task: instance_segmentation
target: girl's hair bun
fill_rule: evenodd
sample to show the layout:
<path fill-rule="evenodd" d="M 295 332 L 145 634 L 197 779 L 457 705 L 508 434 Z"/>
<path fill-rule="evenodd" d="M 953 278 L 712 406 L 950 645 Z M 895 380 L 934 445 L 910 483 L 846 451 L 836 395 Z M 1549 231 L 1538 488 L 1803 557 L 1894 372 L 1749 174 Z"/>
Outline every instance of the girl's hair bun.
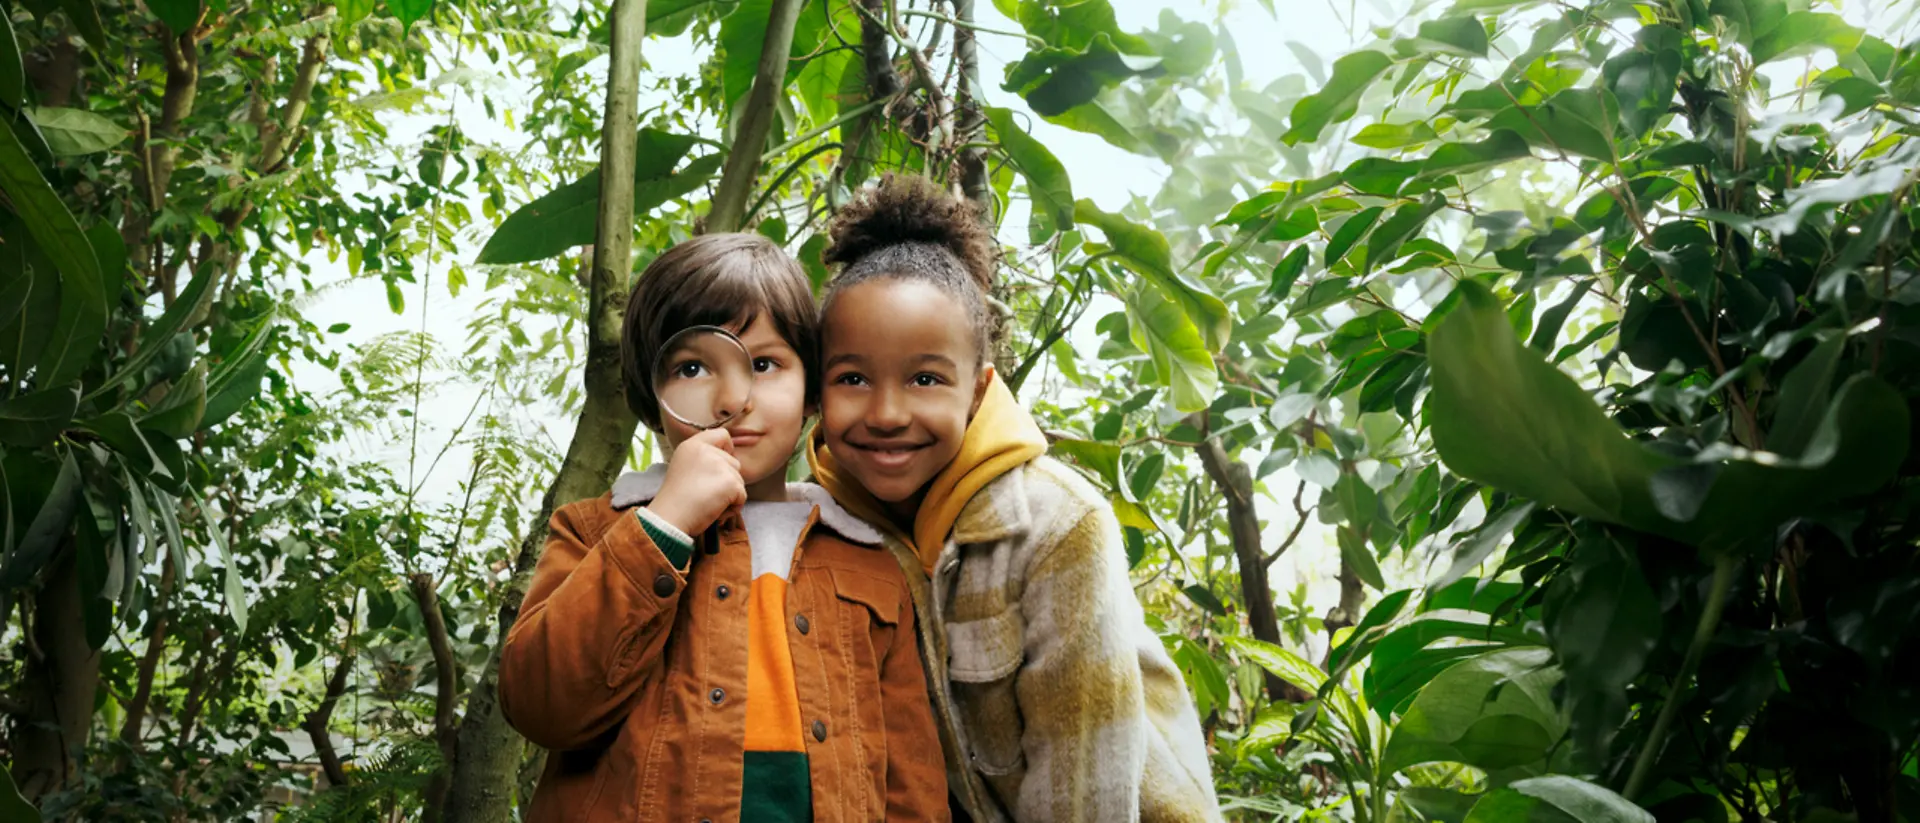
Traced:
<path fill-rule="evenodd" d="M 877 251 L 902 244 L 929 244 L 950 251 L 983 293 L 991 292 L 995 271 L 995 243 L 974 205 L 945 191 L 924 176 L 888 172 L 878 184 L 862 192 L 833 219 L 830 229 L 830 242 L 823 254 L 824 263 L 849 267 Z"/>

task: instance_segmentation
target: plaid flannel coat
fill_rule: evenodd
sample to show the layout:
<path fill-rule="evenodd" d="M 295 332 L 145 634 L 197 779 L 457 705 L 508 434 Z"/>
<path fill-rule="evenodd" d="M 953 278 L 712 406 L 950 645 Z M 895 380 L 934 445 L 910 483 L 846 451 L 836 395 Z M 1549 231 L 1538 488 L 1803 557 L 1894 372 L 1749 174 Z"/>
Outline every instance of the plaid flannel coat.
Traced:
<path fill-rule="evenodd" d="M 938 557 L 930 581 L 907 545 L 891 544 L 914 587 L 928 672 L 948 759 L 949 783 L 962 806 L 979 822 L 1146 821 L 1221 821 L 1200 724 L 1182 676 L 1159 638 L 1147 627 L 1125 567 L 1123 541 L 1109 502 L 1084 478 L 1058 461 L 1040 456 L 992 481 L 966 505 Z"/>

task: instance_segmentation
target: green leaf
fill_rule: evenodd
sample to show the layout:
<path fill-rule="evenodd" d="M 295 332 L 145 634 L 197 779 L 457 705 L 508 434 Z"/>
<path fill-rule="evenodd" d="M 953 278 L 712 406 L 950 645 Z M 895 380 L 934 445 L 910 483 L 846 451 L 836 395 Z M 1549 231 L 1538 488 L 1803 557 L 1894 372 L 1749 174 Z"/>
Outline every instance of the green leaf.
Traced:
<path fill-rule="evenodd" d="M 1465 660 L 1441 672 L 1416 696 L 1390 738 L 1380 764 L 1383 775 L 1424 763 L 1453 761 L 1489 771 L 1540 763 L 1567 727 L 1555 706 L 1551 693 L 1563 675 L 1550 664 L 1549 651 L 1539 648 L 1516 648 L 1492 652 Z"/>
<path fill-rule="evenodd" d="M 427 16 L 433 6 L 433 0 L 385 0 L 388 7 L 403 24 L 403 33 L 408 33 L 413 23 Z"/>
<path fill-rule="evenodd" d="M 1012 113 L 1004 108 L 988 107 L 983 110 L 1001 145 L 1014 164 L 1027 179 L 1035 223 L 1031 239 L 1037 246 L 1056 232 L 1071 227 L 1074 223 L 1075 202 L 1065 166 L 1043 144 L 1013 122 Z"/>
<path fill-rule="evenodd" d="M 83 291 L 96 287 L 103 280 L 99 261 L 87 235 L 39 172 L 6 118 L 0 116 L 0 192 L 4 192 L 40 249 L 61 273 L 63 285 L 73 281 Z"/>
<path fill-rule="evenodd" d="M 1395 160 L 1379 157 L 1368 157 L 1355 161 L 1339 174 L 1340 181 L 1357 192 L 1382 197 L 1396 197 L 1405 185 L 1420 172 L 1421 164 L 1416 162 Z"/>
<path fill-rule="evenodd" d="M 1511 130 L 1497 129 L 1483 139 L 1470 142 L 1452 142 L 1440 146 L 1420 165 L 1419 175 L 1426 178 L 1472 173 L 1531 156 L 1531 150 L 1527 141 Z"/>
<path fill-rule="evenodd" d="M 1208 408 L 1218 390 L 1218 375 L 1213 360 L 1212 351 L 1187 313 L 1178 305 L 1165 297 L 1160 289 L 1146 284 L 1141 284 L 1129 294 L 1127 317 L 1130 336 L 1136 347 L 1150 356 L 1160 382 L 1171 387 L 1173 404 L 1179 411 L 1188 413 Z"/>
<path fill-rule="evenodd" d="M 1392 65 L 1392 59 L 1381 51 L 1361 50 L 1342 57 L 1334 62 L 1332 78 L 1319 91 L 1297 102 L 1291 111 L 1288 130 L 1281 140 L 1288 145 L 1317 141 L 1327 125 L 1346 121 L 1356 113 L 1360 100 L 1376 79 Z"/>
<path fill-rule="evenodd" d="M 1416 36 L 1406 43 L 1416 52 L 1444 53 L 1473 57 L 1487 57 L 1489 43 L 1484 26 L 1478 19 L 1470 16 L 1447 16 L 1422 23 L 1418 28 Z"/>
<path fill-rule="evenodd" d="M 1544 312 L 1529 342 L 1530 347 L 1542 352 L 1551 350 L 1567 317 L 1590 290 L 1597 281 L 1590 279 L 1584 279 L 1579 281 L 1570 295 Z"/>
<path fill-rule="evenodd" d="M 1077 222 L 1098 228 L 1106 235 L 1107 241 L 1127 267 L 1141 275 L 1176 303 L 1199 331 L 1207 351 L 1218 351 L 1230 339 L 1232 324 L 1226 304 L 1200 284 L 1174 270 L 1168 243 L 1160 233 L 1138 225 L 1118 215 L 1102 211 L 1089 200 L 1083 199 L 1076 202 L 1075 215 Z"/>
<path fill-rule="evenodd" d="M 367 17 L 373 10 L 376 4 L 376 0 L 342 0 L 336 6 L 341 22 L 349 26 Z"/>
<path fill-rule="evenodd" d="M 1270 307 L 1284 301 L 1290 295 L 1292 287 L 1304 270 L 1309 260 L 1309 249 L 1304 243 L 1297 246 L 1276 264 L 1270 276 L 1267 288 L 1263 295 L 1263 305 Z"/>
<path fill-rule="evenodd" d="M 1127 486 L 1134 500 L 1143 500 L 1148 497 L 1163 475 L 1167 460 L 1165 452 L 1155 452 L 1142 460 L 1132 473 Z"/>
<path fill-rule="evenodd" d="M 79 401 L 77 385 L 66 385 L 37 391 L 0 402 L 0 442 L 18 446 L 35 447 L 55 440 L 71 420 Z"/>
<path fill-rule="evenodd" d="M 47 495 L 11 553 L 0 561 L 0 589 L 9 589 L 23 585 L 37 575 L 59 547 L 82 500 L 82 476 L 70 450 L 60 450 L 60 467 Z"/>
<path fill-rule="evenodd" d="M 1400 790 L 1399 798 L 1428 820 L 1440 823 L 1462 823 L 1473 806 L 1483 795 L 1469 794 L 1446 789 L 1427 787 L 1408 787 Z"/>
<path fill-rule="evenodd" d="M 206 502 L 195 496 L 195 507 L 201 514 L 209 537 L 218 553 L 224 566 L 224 592 L 230 614 L 240 635 L 245 635 L 248 625 L 248 606 L 237 562 L 225 537 L 223 528 Z"/>
<path fill-rule="evenodd" d="M 1416 235 L 1430 217 L 1446 205 L 1446 198 L 1436 193 L 1429 193 L 1422 202 L 1403 205 L 1394 211 L 1392 215 L 1369 235 L 1367 255 L 1360 270 L 1364 274 L 1381 264 L 1397 258 L 1400 247 L 1409 239 Z"/>
<path fill-rule="evenodd" d="M 1772 427 L 1768 433 L 1767 444 L 1772 451 L 1792 457 L 1800 456 L 1814 436 L 1821 420 L 1830 406 L 1831 387 L 1846 340 L 1844 334 L 1835 334 L 1820 344 L 1789 372 L 1781 383 Z"/>
<path fill-rule="evenodd" d="M 1324 254 L 1323 268 L 1332 269 L 1371 228 L 1384 212 L 1384 207 L 1374 206 L 1357 213 L 1344 222 L 1335 232 L 1329 241 Z"/>
<path fill-rule="evenodd" d="M 1886 96 L 1886 90 L 1876 83 L 1861 77 L 1855 76 L 1839 79 L 1827 85 L 1822 91 L 1823 102 L 1826 97 L 1838 97 L 1844 102 L 1839 117 L 1843 118 L 1848 117 L 1870 107 Z"/>
<path fill-rule="evenodd" d="M 1364 537 L 1351 526 L 1342 525 L 1338 528 L 1337 537 L 1342 565 L 1364 583 L 1377 591 L 1384 590 L 1386 583 L 1376 561 L 1366 545 Z"/>
<path fill-rule="evenodd" d="M 177 36 L 189 30 L 199 21 L 201 4 L 198 0 L 149 0 L 148 6 Z"/>
<path fill-rule="evenodd" d="M 479 254 L 476 262 L 484 264 L 522 263 L 545 259 L 593 242 L 600 185 L 600 172 L 596 169 L 577 180 L 564 185 L 516 210 L 501 224 Z M 636 218 L 646 215 L 666 202 L 693 191 L 705 183 L 718 169 L 724 155 L 715 153 L 694 159 L 676 174 L 672 169 L 694 144 L 692 137 L 643 128 L 638 139 L 635 173 L 634 202 Z"/>
<path fill-rule="evenodd" d="M 1677 82 L 1683 57 L 1684 36 L 1676 29 L 1662 24 L 1643 27 L 1636 35 L 1636 45 L 1607 61 L 1602 69 L 1605 82 L 1619 102 L 1621 123 L 1630 135 L 1638 136 L 1646 133 L 1659 119 L 1667 114 L 1677 90 Z"/>
<path fill-rule="evenodd" d="M 165 397 L 150 411 L 141 417 L 140 425 L 175 439 L 182 439 L 190 436 L 198 428 L 207 406 L 206 380 L 207 370 L 205 361 L 199 361 L 182 377 L 174 382 Z"/>
<path fill-rule="evenodd" d="M 258 394 L 268 366 L 268 360 L 263 347 L 241 353 L 237 361 L 223 363 L 221 372 L 211 384 L 206 408 L 198 427 L 204 429 L 218 424 L 243 408 Z"/>
<path fill-rule="evenodd" d="M 97 59 L 106 60 L 110 54 L 107 48 L 103 22 L 96 4 L 91 0 L 60 0 L 59 4 L 89 46 L 95 53 Z M 0 165 L 5 165 L 6 160 L 0 158 Z"/>
<path fill-rule="evenodd" d="M 111 305 L 118 302 L 125 262 L 125 250 L 118 232 L 109 224 L 101 222 L 83 234 L 97 255 L 96 279 L 89 280 L 85 277 L 62 277 L 59 314 L 40 356 L 35 379 L 40 385 L 60 385 L 76 380 L 103 343 Z"/>
<path fill-rule="evenodd" d="M 1484 794 L 1465 818 L 1465 823 L 1654 823 L 1655 817 L 1609 789 L 1566 775 L 1551 775 L 1520 780 Z"/>
<path fill-rule="evenodd" d="M 40 107 L 29 110 L 29 114 L 41 132 L 53 154 L 62 157 L 87 155 L 111 148 L 126 139 L 128 132 L 110 120 L 92 112 L 68 108 Z"/>
<path fill-rule="evenodd" d="M 1045 117 L 1058 116 L 1076 107 L 1092 102 L 1102 91 L 1137 76 L 1151 77 L 1166 73 L 1159 57 L 1125 54 L 1106 32 L 1096 32 L 1082 48 L 1043 47 L 1031 50 L 1024 59 L 1008 67 L 1003 89 L 1022 95 L 1035 113 Z"/>
<path fill-rule="evenodd" d="M 1333 277 L 1310 284 L 1308 288 L 1288 309 L 1289 317 L 1295 317 L 1314 312 L 1340 302 L 1356 294 L 1359 290 L 1352 287 L 1353 279 L 1348 277 Z"/>
<path fill-rule="evenodd" d="M 1351 140 L 1354 144 L 1377 149 L 1392 149 L 1418 145 L 1438 139 L 1438 136 L 1430 125 L 1424 121 L 1404 124 L 1372 123 L 1363 128 Z"/>
<path fill-rule="evenodd" d="M 154 449 L 129 416 L 119 410 L 79 422 L 79 427 L 94 433 L 121 455 L 123 464 L 131 465 L 145 473 L 152 473 L 176 480 L 185 478 L 174 478 L 171 473 L 171 467 L 164 463 Z"/>
<path fill-rule="evenodd" d="M 1327 680 L 1327 675 L 1317 667 L 1290 651 L 1251 637 L 1236 635 L 1225 635 L 1220 637 L 1221 642 L 1265 670 L 1296 686 L 1310 692 L 1318 692 Z"/>
<path fill-rule="evenodd" d="M 1630 440 L 1574 381 L 1517 341 L 1498 300 L 1479 283 L 1464 280 L 1457 288 L 1458 301 L 1429 338 L 1432 389 L 1425 407 L 1437 452 L 1454 473 L 1580 515 L 1626 525 L 1718 551 L 1771 533 L 1774 524 L 1834 501 L 1878 488 L 1898 467 L 1908 448 L 1908 412 L 1896 389 L 1874 375 L 1857 374 L 1838 392 L 1805 453 L 1797 461 L 1715 446 L 1692 462 L 1723 465 L 1704 492 L 1697 516 L 1683 521 L 1662 512 L 1654 497 L 1654 475 L 1687 462 Z"/>
<path fill-rule="evenodd" d="M 1442 619 L 1429 615 L 1423 615 L 1381 637 L 1371 653 L 1364 683 L 1364 693 L 1382 720 L 1390 720 L 1391 714 L 1410 702 L 1420 689 L 1460 660 L 1487 653 L 1505 645 L 1537 645 L 1539 640 L 1520 628 Z M 1448 645 L 1428 648 L 1443 641 Z"/>
<path fill-rule="evenodd" d="M 1661 608 L 1633 553 L 1599 529 L 1586 530 L 1571 551 L 1567 568 L 1553 579 L 1543 610 L 1544 627 L 1556 658 L 1569 678 L 1566 687 L 1579 747 L 1594 757 L 1605 757 L 1606 741 L 1624 720 L 1629 704 L 1626 687 L 1639 675 L 1660 637 L 1663 626 Z"/>
<path fill-rule="evenodd" d="M 1754 64 L 1758 65 L 1820 48 L 1830 48 L 1838 52 L 1850 52 L 1861 40 L 1863 32 L 1847 23 L 1837 14 L 1796 11 L 1789 14 L 1777 25 L 1754 39 L 1751 49 Z"/>
<path fill-rule="evenodd" d="M 211 288 L 217 266 L 202 266 L 158 320 L 147 326 L 140 339 L 139 347 L 107 385 L 111 386 L 128 378 L 138 379 L 146 366 L 162 353 L 178 332 L 194 318 L 203 317 L 211 301 Z"/>
<path fill-rule="evenodd" d="M 22 107 L 25 91 L 25 78 L 23 62 L 16 37 L 8 14 L 0 14 L 0 103 L 16 109 Z"/>
<path fill-rule="evenodd" d="M 1182 591 L 1191 600 L 1209 613 L 1217 616 L 1229 614 L 1227 608 L 1212 591 L 1201 585 L 1193 584 L 1185 587 Z"/>
<path fill-rule="evenodd" d="M 1507 107 L 1487 122 L 1487 128 L 1513 131 L 1536 149 L 1556 153 L 1563 152 L 1607 162 L 1615 160 L 1613 137 L 1618 105 L 1605 90 L 1594 88 L 1563 90 L 1542 103 Z"/>
<path fill-rule="evenodd" d="M 5 764 L 0 764 L 0 820 L 6 820 L 12 823 L 41 823 L 42 818 L 38 810 L 21 795 Z"/>

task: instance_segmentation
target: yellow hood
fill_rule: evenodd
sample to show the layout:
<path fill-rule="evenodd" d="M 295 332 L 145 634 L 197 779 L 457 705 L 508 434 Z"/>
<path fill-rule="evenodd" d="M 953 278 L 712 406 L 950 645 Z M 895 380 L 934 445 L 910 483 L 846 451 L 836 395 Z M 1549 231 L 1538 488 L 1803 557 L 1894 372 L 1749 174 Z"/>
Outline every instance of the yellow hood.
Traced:
<path fill-rule="evenodd" d="M 818 426 L 808 444 L 807 457 L 816 481 L 852 512 L 911 545 L 929 573 L 966 504 L 986 485 L 1011 470 L 1045 453 L 1048 444 L 1041 430 L 996 373 L 985 390 L 985 395 L 967 429 L 959 452 L 947 467 L 933 478 L 915 518 L 912 535 L 901 534 L 879 502 L 835 461 Z"/>

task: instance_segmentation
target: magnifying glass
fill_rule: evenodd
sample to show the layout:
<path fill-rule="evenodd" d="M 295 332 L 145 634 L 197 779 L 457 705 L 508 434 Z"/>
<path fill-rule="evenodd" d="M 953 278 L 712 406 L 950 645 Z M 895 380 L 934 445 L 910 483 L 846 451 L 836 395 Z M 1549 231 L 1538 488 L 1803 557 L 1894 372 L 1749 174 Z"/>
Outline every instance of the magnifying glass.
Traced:
<path fill-rule="evenodd" d="M 693 326 L 682 330 L 668 339 L 655 361 L 652 377 L 654 392 L 665 412 L 680 423 L 700 431 L 722 427 L 745 412 L 749 405 L 754 378 L 751 355 L 744 344 L 731 332 L 718 326 Z"/>

